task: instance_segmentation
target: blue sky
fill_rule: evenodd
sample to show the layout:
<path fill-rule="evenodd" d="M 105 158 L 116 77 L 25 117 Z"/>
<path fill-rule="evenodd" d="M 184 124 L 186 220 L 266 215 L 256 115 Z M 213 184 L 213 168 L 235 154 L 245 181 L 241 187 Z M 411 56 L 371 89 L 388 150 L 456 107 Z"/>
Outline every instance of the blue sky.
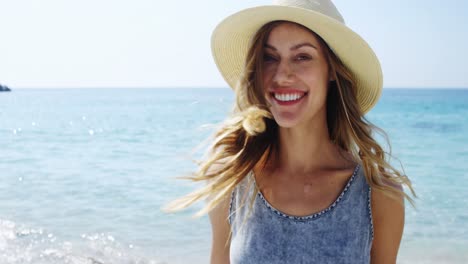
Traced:
<path fill-rule="evenodd" d="M 0 0 L 0 82 L 15 88 L 119 87 L 227 87 L 217 70 L 211 56 L 210 47 L 210 34 L 219 21 L 230 14 L 247 7 L 269 4 L 270 1 L 248 1 L 232 0 L 226 1 L 202 0 L 194 1 L 114 0 L 85 0 L 77 1 L 55 0 L 34 0 L 12 1 Z M 350 27 L 368 41 L 381 61 L 384 74 L 384 88 L 422 88 L 427 87 L 450 88 L 468 87 L 468 16 L 468 1 L 460 0 L 410 0 L 364 0 L 360 1 L 336 0 L 334 2 Z"/>

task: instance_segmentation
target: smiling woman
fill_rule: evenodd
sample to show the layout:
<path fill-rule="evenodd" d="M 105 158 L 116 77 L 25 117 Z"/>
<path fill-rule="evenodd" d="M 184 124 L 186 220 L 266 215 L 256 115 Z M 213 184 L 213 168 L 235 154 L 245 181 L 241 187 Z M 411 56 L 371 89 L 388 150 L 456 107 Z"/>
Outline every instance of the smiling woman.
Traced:
<path fill-rule="evenodd" d="M 313 117 L 318 115 L 321 110 L 321 115 L 325 117 L 326 110 L 325 106 L 327 90 L 327 85 L 333 78 L 329 76 L 328 63 L 317 37 L 305 28 L 294 23 L 282 22 L 278 22 L 271 25 L 272 29 L 265 45 L 265 53 L 263 61 L 263 73 L 262 80 L 267 102 L 271 104 L 270 109 L 277 123 L 282 127 L 292 127 L 297 126 L 301 123 L 305 125 L 313 123 Z"/>
<path fill-rule="evenodd" d="M 203 198 L 208 198 L 208 205 L 200 213 L 210 212 L 213 234 L 212 263 L 395 263 L 404 225 L 404 197 L 411 199 L 402 189 L 404 184 L 413 192 L 409 179 L 386 161 L 387 155 L 372 136 L 373 131 L 381 131 L 363 117 L 377 103 L 382 87 L 382 75 L 379 63 L 373 51 L 362 38 L 345 26 L 342 17 L 329 0 L 315 1 L 276 1 L 274 5 L 247 9 L 230 16 L 220 23 L 213 33 L 212 48 L 215 61 L 223 76 L 235 91 L 237 100 L 232 115 L 216 133 L 208 157 L 201 163 L 198 171 L 190 179 L 208 183 L 205 187 L 168 206 L 172 210 L 182 209 Z"/>

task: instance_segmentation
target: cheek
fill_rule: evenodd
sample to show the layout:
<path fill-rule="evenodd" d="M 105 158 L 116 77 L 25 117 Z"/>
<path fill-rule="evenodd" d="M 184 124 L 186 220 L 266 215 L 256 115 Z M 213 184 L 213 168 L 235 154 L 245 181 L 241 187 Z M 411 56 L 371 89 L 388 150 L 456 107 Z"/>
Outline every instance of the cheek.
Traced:
<path fill-rule="evenodd" d="M 265 92 L 270 88 L 271 88 L 272 78 L 273 80 L 273 75 L 271 71 L 264 70 L 262 77 L 263 89 L 264 93 Z"/>
<path fill-rule="evenodd" d="M 310 68 L 304 67 L 306 68 L 301 68 L 297 70 L 297 74 L 302 77 L 301 78 L 304 83 L 308 85 L 310 89 L 315 90 L 321 90 L 322 88 L 326 88 L 328 84 L 328 75 L 327 71 L 320 67 L 308 67 Z"/>
<path fill-rule="evenodd" d="M 271 67 L 266 66 L 266 67 L 263 68 L 263 71 L 262 78 L 264 82 L 267 82 L 272 79 L 273 73 L 274 73 L 274 69 Z"/>

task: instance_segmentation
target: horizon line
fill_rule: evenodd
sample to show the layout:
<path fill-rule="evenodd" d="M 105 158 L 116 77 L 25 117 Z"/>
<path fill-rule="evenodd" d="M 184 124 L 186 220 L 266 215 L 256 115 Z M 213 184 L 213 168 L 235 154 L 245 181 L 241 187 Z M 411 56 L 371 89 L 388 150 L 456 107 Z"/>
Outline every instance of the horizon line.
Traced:
<path fill-rule="evenodd" d="M 228 89 L 233 90 L 227 86 L 219 87 L 221 86 L 208 86 L 204 87 L 196 86 L 170 86 L 166 87 L 160 86 L 141 86 L 137 87 L 125 86 L 117 87 L 103 86 L 99 87 L 87 86 L 80 87 L 74 86 L 68 87 L 23 87 L 13 88 L 9 87 L 12 91 L 17 89 L 21 90 L 26 89 L 24 90 L 37 89 Z M 417 90 L 423 89 L 444 90 L 463 90 L 468 89 L 468 87 L 437 87 L 433 86 L 427 87 L 416 87 L 383 87 L 383 89 L 408 89 Z"/>

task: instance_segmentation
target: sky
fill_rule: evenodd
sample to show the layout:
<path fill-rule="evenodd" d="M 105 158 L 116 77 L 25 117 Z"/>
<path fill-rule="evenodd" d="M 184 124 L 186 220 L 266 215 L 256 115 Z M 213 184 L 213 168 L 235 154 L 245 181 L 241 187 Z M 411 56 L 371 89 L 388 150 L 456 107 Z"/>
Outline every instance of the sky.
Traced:
<path fill-rule="evenodd" d="M 217 70 L 211 55 L 210 44 L 211 32 L 223 18 L 242 9 L 259 5 L 268 5 L 270 1 L 213 0 L 183 1 L 136 0 L 20 0 L 14 1 L 0 0 L 0 83 L 15 88 L 53 88 L 174 87 L 228 87 Z M 342 14 L 348 26 L 363 37 L 374 50 L 382 64 L 385 88 L 468 88 L 468 15 L 468 1 L 462 0 L 353 0 L 333 0 Z"/>

